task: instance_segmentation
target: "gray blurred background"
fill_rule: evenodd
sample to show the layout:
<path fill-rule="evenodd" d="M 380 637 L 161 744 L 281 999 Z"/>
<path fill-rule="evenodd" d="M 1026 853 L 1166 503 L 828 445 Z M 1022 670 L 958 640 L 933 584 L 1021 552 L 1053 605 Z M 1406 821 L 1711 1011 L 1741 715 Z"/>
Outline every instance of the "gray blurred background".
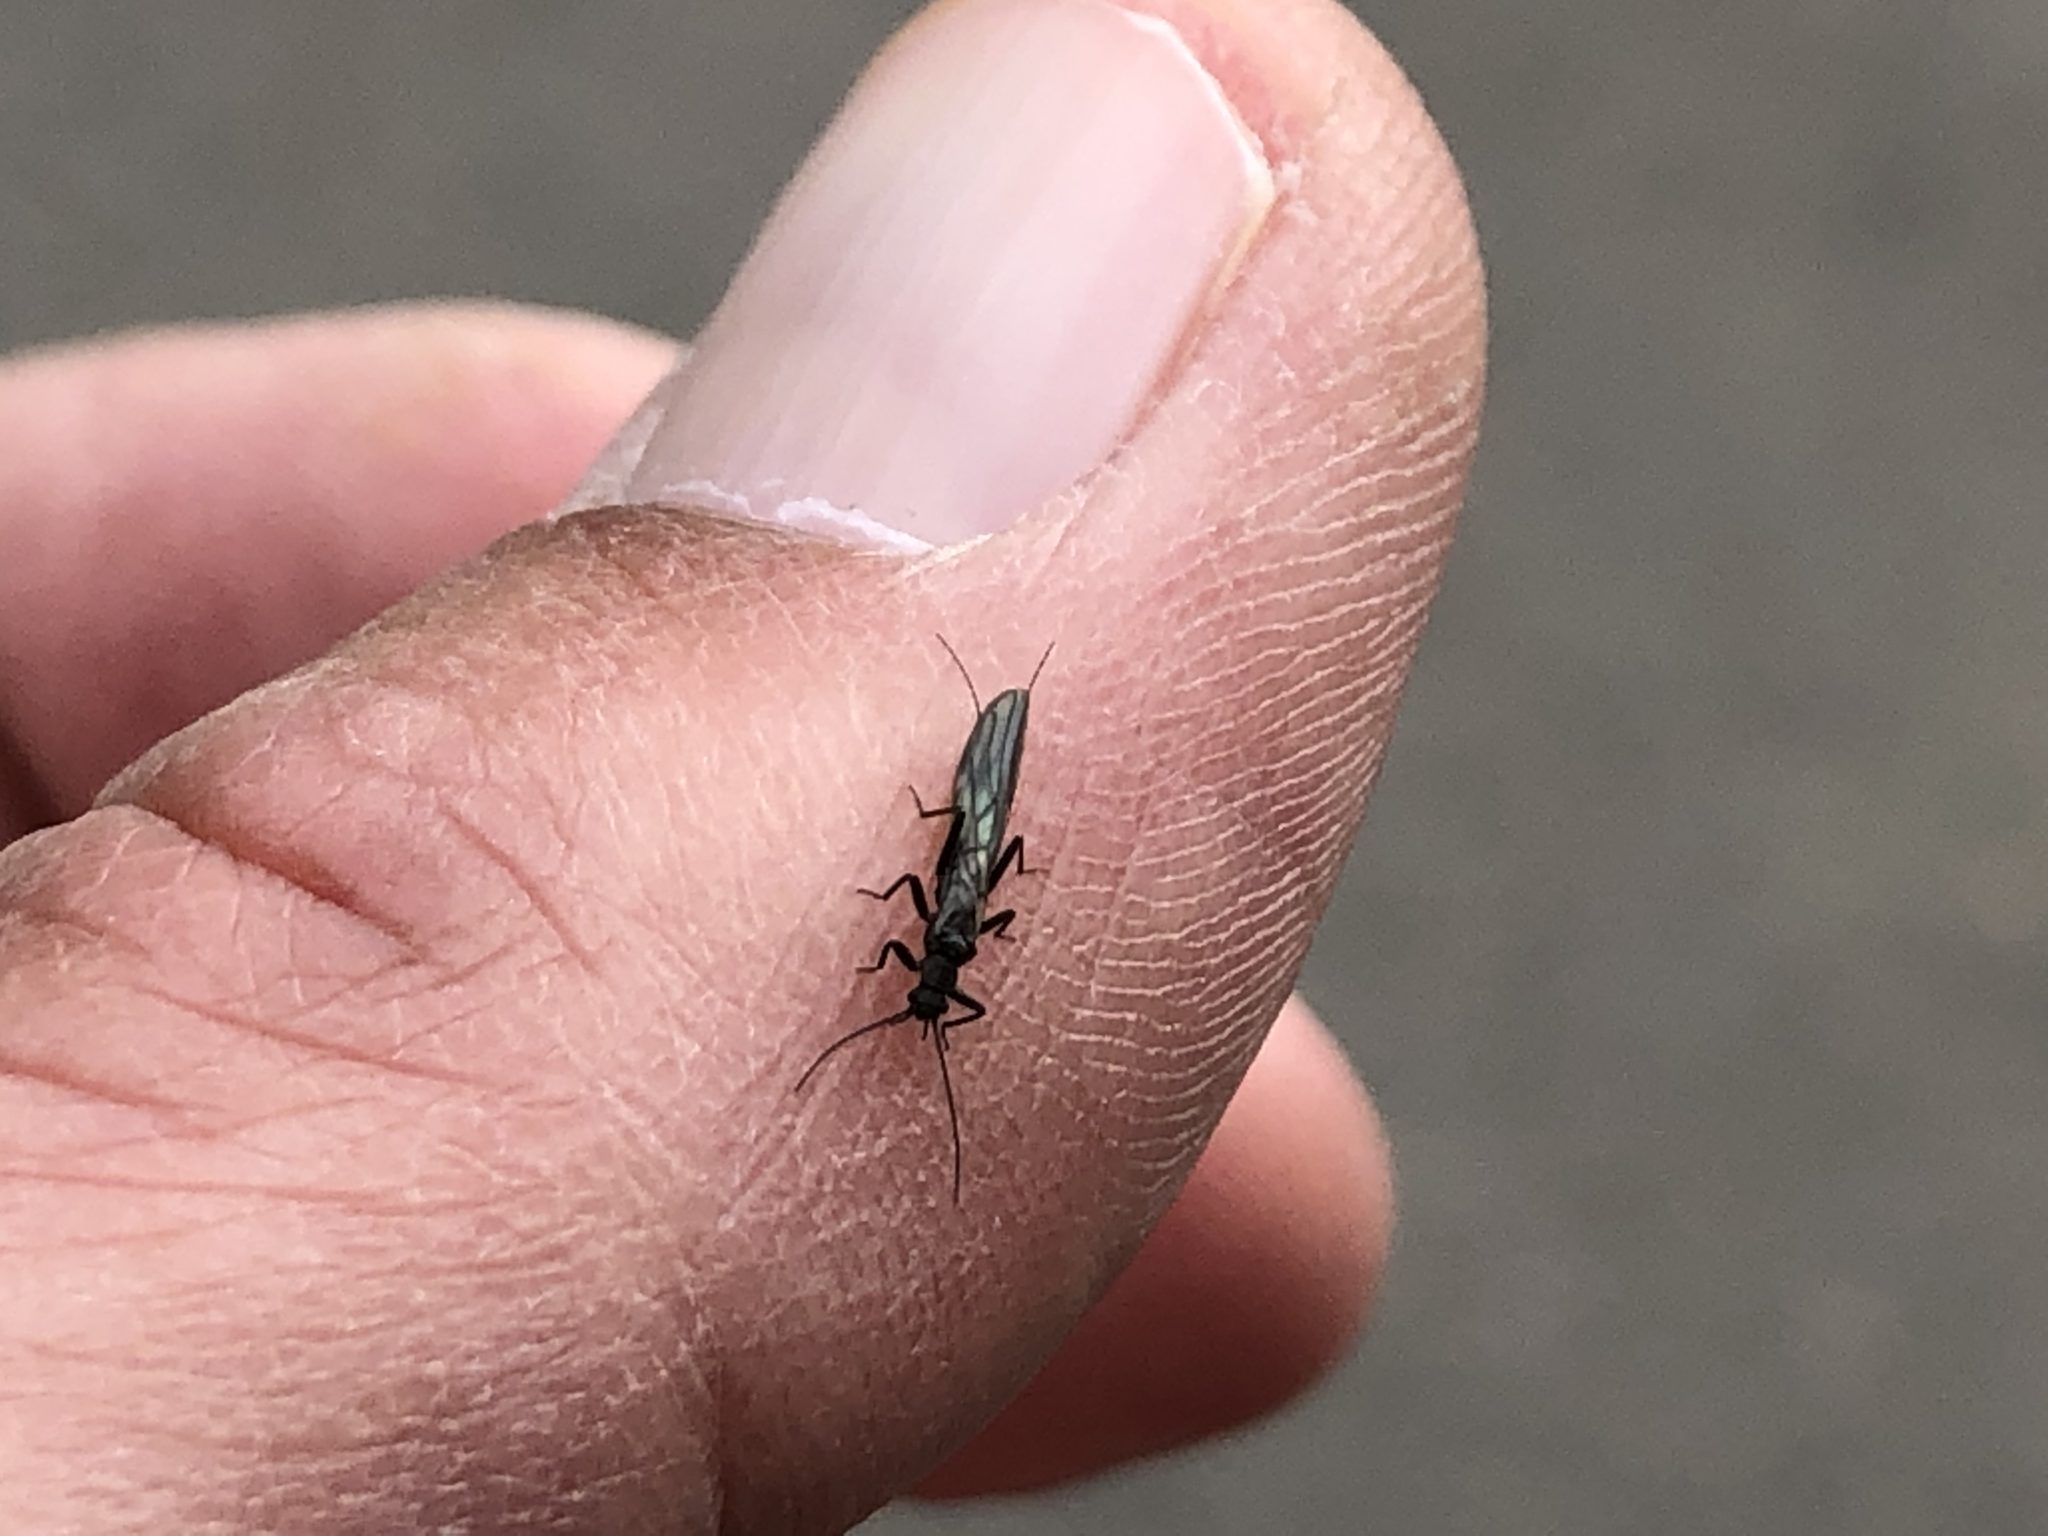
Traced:
<path fill-rule="evenodd" d="M 1398 1142 L 1405 1215 L 1377 1329 L 1354 1362 L 1300 1409 L 1235 1441 L 1067 1494 L 977 1511 L 890 1511 L 878 1532 L 2027 1532 L 2048 1530 L 2048 630 L 2040 591 L 2048 563 L 2048 10 L 2037 0 L 1910 6 L 1826 0 L 1387 0 L 1367 17 L 1417 78 L 1463 164 L 1491 264 L 1495 331 L 1490 409 L 1469 514 L 1377 801 L 1304 983 L 1372 1079 Z M 593 4 L 0 5 L 0 345 L 146 322 L 434 294 L 489 294 L 590 308 L 685 333 L 704 316 L 776 190 L 867 54 L 911 8 L 894 0 Z"/>

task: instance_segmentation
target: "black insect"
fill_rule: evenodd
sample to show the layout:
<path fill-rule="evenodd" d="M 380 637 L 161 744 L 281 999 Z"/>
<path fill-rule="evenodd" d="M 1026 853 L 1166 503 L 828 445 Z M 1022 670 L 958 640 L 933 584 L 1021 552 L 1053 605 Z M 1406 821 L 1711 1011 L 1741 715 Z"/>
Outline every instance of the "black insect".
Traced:
<path fill-rule="evenodd" d="M 956 1205 L 960 1198 L 962 1158 L 958 1113 L 947 1061 L 947 1034 L 986 1015 L 984 1004 L 959 988 L 959 972 L 974 959 L 982 936 L 1005 938 L 1016 913 L 1008 909 L 984 916 L 989 895 L 1013 865 L 1022 874 L 1023 837 L 1005 838 L 1021 762 L 1031 690 L 1050 653 L 1050 645 L 1025 687 L 1002 691 L 984 709 L 965 666 L 942 636 L 938 640 L 966 681 L 978 715 L 956 766 L 951 804 L 929 809 L 911 788 L 921 819 L 952 818 L 933 872 L 931 899 L 917 874 L 905 872 L 884 890 L 860 889 L 859 893 L 885 901 L 907 887 L 924 930 L 922 960 L 900 940 L 887 941 L 874 964 L 859 968 L 864 973 L 880 972 L 892 958 L 917 976 L 904 1009 L 852 1031 L 825 1049 L 796 1083 L 798 1092 L 837 1051 L 866 1035 L 915 1018 L 935 1043 L 953 1139 L 953 1192 Z"/>

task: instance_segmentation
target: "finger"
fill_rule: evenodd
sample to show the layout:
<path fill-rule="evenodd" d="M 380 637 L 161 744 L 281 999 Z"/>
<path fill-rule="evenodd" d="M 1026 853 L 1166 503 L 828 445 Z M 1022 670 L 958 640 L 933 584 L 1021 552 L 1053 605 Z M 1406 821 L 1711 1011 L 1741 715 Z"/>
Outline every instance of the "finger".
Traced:
<path fill-rule="evenodd" d="M 1025 1390 L 967 1447 L 919 1489 L 931 1498 L 1014 1492 L 1066 1480 L 1227 1431 L 1276 1408 L 1306 1389 L 1343 1355 L 1361 1325 L 1377 1285 L 1392 1223 L 1391 1176 L 1383 1129 L 1336 1041 L 1298 998 L 1287 1003 L 1181 1192 L 1125 1270 Z"/>
<path fill-rule="evenodd" d="M 0 548 L 0 760 L 0 840 L 83 809 L 111 773 L 152 742 L 247 688 L 315 655 L 434 573 L 557 503 L 610 431 L 674 358 L 673 343 L 605 321 L 496 306 L 418 305 L 281 322 L 182 329 L 31 354 L 0 369 Z"/>
<path fill-rule="evenodd" d="M 680 1523 L 777 1530 L 840 1524 L 934 1466 L 1019 1388 L 1120 1268 L 1179 1187 L 1282 1001 L 1359 812 L 1457 497 L 1478 392 L 1478 276 L 1452 175 L 1411 94 L 1336 6 L 1160 7 L 1175 27 L 1140 27 L 1096 0 L 958 0 L 923 17 L 858 94 L 747 271 L 831 230 L 819 207 L 888 214 L 829 243 L 861 263 L 886 258 L 964 330 L 987 298 L 946 264 L 973 261 L 1041 308 L 1069 372 L 1114 349 L 1126 383 L 1113 467 L 997 536 L 905 563 L 648 509 L 580 517 L 515 536 L 305 669 L 194 725 L 120 779 L 95 814 L 17 845 L 0 865 L 6 1005 L 18 1200 L 0 1227 L 40 1245 L 11 1269 L 21 1360 L 57 1404 L 10 1435 L 57 1526 L 104 1483 L 55 1473 L 106 1464 L 108 1378 L 191 1433 L 119 1459 L 119 1494 L 173 1528 L 260 1503 L 272 1523 L 314 1525 L 336 1502 L 361 1526 Z M 899 786 L 944 775 L 965 730 L 934 624 L 1010 681 L 1054 638 L 1016 808 L 1046 875 L 1002 959 L 976 963 L 991 1015 L 952 1057 L 966 1120 L 969 1198 L 955 1214 L 929 1048 L 900 1031 L 841 1059 L 796 1101 L 787 1086 L 834 1035 L 903 1006 L 847 976 L 874 953 L 874 909 L 847 888 L 931 855 Z M 707 443 L 755 478 L 691 493 L 736 512 L 851 501 L 826 470 L 882 464 L 869 517 L 900 517 L 891 487 L 936 485 L 885 461 L 936 453 L 970 504 L 1012 454 L 1003 419 L 905 433 L 900 414 L 945 407 L 964 376 L 901 372 L 892 413 L 841 422 L 813 343 L 846 358 L 821 300 L 815 333 L 777 336 L 793 388 L 756 401 L 758 437 L 692 428 L 692 389 L 673 394 L 623 479 L 672 475 Z M 1184 325 L 1090 333 L 1042 306 L 1091 292 L 1093 196 L 1020 210 L 1010 227 L 1031 261 L 995 273 L 992 248 L 945 245 L 965 177 L 1020 133 L 1059 186 L 1109 168 L 1142 209 L 1232 174 L 1219 91 L 1251 122 L 1253 158 L 1288 169 L 1250 236 L 1214 213 L 1147 220 L 1216 258 L 1176 269 Z M 1139 95 L 1131 125 L 1192 135 L 1145 166 L 1106 162 L 1061 96 L 1079 60 Z M 946 149 L 907 202 L 868 197 L 873 135 Z M 1088 435 L 1063 417 L 1018 482 L 1039 496 Z M 745 301 L 705 339 L 748 367 Z M 914 117 L 969 102 L 968 133 Z M 858 311 L 861 284 L 822 291 Z"/>

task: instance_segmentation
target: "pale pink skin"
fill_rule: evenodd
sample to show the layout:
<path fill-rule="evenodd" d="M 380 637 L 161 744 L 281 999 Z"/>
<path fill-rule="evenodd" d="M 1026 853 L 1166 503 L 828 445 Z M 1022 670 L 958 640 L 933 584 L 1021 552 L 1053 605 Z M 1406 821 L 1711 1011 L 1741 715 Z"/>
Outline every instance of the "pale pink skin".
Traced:
<path fill-rule="evenodd" d="M 494 308 L 420 308 L 122 339 L 14 360 L 0 385 L 0 831 L 0 886 L 0 1485 L 21 1531 L 533 1529 L 835 1529 L 916 1483 L 947 1495 L 1044 1483 L 1200 1436 L 1274 1407 L 1340 1356 L 1367 1309 L 1391 1223 L 1388 1166 L 1372 1111 L 1332 1041 L 1286 993 L 1362 809 L 1460 496 L 1480 402 L 1484 302 L 1457 178 L 1418 102 L 1378 49 L 1325 0 L 1147 0 L 1187 41 L 1290 182 L 1285 204 L 1147 401 L 1115 464 L 976 545 L 905 560 L 644 507 L 525 527 L 406 598 L 413 586 L 553 506 L 673 358 L 668 343 L 589 320 Z M 941 787 L 969 717 L 933 631 L 969 637 L 985 691 L 1021 680 L 1050 637 L 1063 642 L 1037 689 L 1015 826 L 1049 876 L 1016 892 L 1020 941 L 975 963 L 991 1018 L 955 1039 L 968 1183 L 958 1212 L 929 1050 L 903 1031 L 790 1095 L 815 1051 L 893 995 L 849 976 L 888 931 L 851 886 L 892 876 L 927 847 L 902 786 Z"/>

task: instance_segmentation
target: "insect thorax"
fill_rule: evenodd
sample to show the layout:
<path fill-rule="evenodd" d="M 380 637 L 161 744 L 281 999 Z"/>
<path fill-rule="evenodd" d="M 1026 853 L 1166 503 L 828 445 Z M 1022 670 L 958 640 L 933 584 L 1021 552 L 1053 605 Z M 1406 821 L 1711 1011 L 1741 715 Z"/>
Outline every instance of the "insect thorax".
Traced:
<path fill-rule="evenodd" d="M 951 956 L 929 948 L 920 965 L 918 980 L 911 990 L 908 999 L 913 1015 L 922 1018 L 932 1018 L 944 1013 L 948 1005 L 948 994 L 957 986 L 959 966 Z"/>
<path fill-rule="evenodd" d="M 971 960 L 976 952 L 980 911 L 949 908 L 941 911 L 927 930 L 925 941 L 926 956 L 922 970 L 928 979 L 935 962 L 945 967 L 948 976 L 943 985 L 951 986 L 957 978 L 957 969 Z"/>

